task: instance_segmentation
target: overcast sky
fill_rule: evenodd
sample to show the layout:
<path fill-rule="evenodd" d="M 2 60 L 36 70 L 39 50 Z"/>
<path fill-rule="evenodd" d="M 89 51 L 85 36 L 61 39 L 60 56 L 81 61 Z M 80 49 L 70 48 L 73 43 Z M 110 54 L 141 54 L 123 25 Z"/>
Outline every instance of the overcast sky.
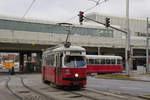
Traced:
<path fill-rule="evenodd" d="M 53 21 L 65 21 L 77 15 L 80 10 L 83 11 L 95 5 L 96 4 L 92 1 L 88 0 L 36 0 L 31 9 L 25 17 L 26 18 L 33 18 L 46 20 Z M 0 15 L 13 16 L 22 17 L 29 6 L 31 4 L 32 0 L 0 0 Z M 108 0 L 107 2 L 100 5 L 91 10 L 90 10 L 85 13 L 97 12 L 101 14 L 113 15 L 114 16 L 125 16 L 126 14 L 126 0 Z M 150 0 L 129 0 L 130 2 L 130 17 L 141 18 L 143 18 L 150 17 Z M 75 20 L 74 17 L 73 20 Z"/>

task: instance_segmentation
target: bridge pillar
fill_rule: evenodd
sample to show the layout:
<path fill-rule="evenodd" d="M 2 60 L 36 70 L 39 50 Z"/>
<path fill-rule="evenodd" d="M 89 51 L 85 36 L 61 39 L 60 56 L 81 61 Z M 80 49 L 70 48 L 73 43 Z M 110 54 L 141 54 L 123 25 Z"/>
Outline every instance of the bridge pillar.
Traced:
<path fill-rule="evenodd" d="M 97 54 L 100 55 L 101 54 L 100 49 L 102 48 L 98 47 L 97 50 Z"/>
<path fill-rule="evenodd" d="M 33 53 L 29 52 L 27 54 L 27 61 L 31 61 L 31 58 L 32 54 Z"/>
<path fill-rule="evenodd" d="M 19 54 L 19 65 L 20 63 L 19 67 L 21 73 L 22 72 L 24 67 L 24 54 L 25 53 L 21 52 Z"/>
<path fill-rule="evenodd" d="M 41 72 L 41 68 L 42 64 L 41 66 L 42 60 L 42 53 L 38 53 L 36 54 L 37 56 L 37 64 L 36 68 L 37 72 Z"/>

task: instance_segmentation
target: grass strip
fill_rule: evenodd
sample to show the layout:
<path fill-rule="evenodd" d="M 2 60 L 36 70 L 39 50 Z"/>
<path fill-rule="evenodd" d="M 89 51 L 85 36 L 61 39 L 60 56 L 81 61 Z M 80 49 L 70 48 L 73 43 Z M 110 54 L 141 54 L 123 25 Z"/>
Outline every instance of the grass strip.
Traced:
<path fill-rule="evenodd" d="M 97 75 L 96 78 L 100 78 L 109 79 L 120 79 L 127 80 L 131 80 L 133 78 L 131 78 L 126 75 L 122 75 L 110 74 L 104 74 L 106 75 L 100 74 L 102 75 Z"/>
<path fill-rule="evenodd" d="M 142 95 L 139 97 L 145 98 L 143 99 L 148 99 L 149 100 L 150 99 L 150 95 Z"/>

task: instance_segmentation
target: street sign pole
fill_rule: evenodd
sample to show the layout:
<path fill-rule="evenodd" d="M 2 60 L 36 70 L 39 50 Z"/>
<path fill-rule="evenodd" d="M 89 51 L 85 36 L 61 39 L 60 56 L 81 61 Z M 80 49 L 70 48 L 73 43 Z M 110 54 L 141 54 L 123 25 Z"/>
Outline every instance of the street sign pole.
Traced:
<path fill-rule="evenodd" d="M 149 41 L 148 30 L 149 26 L 148 17 L 147 20 L 147 32 L 146 45 L 146 72 L 149 72 Z"/>

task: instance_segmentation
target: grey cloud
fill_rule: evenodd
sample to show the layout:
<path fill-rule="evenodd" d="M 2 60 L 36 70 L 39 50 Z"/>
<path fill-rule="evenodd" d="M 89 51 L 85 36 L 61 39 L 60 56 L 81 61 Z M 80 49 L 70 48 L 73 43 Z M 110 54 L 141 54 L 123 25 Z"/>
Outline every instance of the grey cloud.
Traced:
<path fill-rule="evenodd" d="M 91 1 L 87 0 L 36 0 L 36 1 L 32 8 L 29 12 L 26 17 L 33 17 L 43 19 L 56 20 L 60 20 L 60 21 L 69 19 L 70 18 L 78 14 L 78 11 L 82 10 L 82 11 L 95 5 L 95 3 Z M 0 0 L 0 15 L 18 16 L 19 17 L 23 16 L 24 13 L 28 7 L 31 2 L 31 0 Z M 102 4 L 95 8 L 90 11 L 86 12 L 88 13 L 92 12 L 96 12 L 110 15 L 125 16 L 126 4 L 126 0 L 109 0 L 109 1 L 103 4 Z M 150 5 L 150 0 L 129 0 L 130 2 L 130 16 L 133 17 L 150 17 L 150 13 L 147 12 L 150 10 L 149 3 Z"/>

